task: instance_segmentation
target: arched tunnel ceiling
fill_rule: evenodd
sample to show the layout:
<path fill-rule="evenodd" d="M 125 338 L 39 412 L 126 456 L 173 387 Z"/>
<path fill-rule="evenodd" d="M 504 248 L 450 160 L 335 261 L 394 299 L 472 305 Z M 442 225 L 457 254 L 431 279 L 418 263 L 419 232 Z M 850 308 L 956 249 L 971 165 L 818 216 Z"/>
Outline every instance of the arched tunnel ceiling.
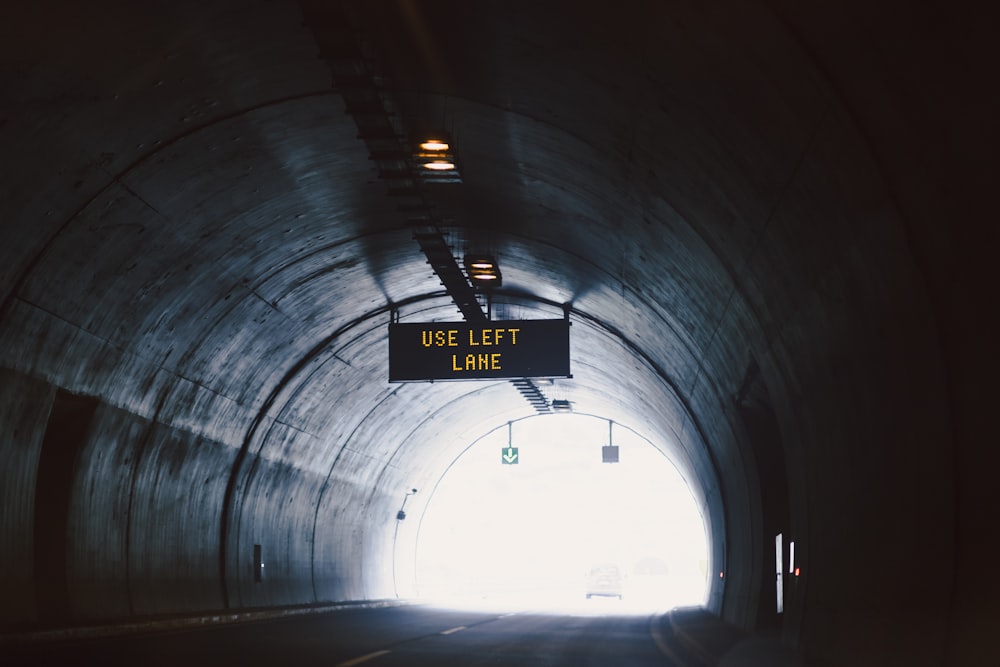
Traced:
<path fill-rule="evenodd" d="M 921 494 L 941 470 L 956 473 L 952 424 L 975 411 L 945 406 L 971 396 L 946 384 L 971 363 L 960 347 L 979 341 L 975 322 L 947 325 L 976 269 L 958 266 L 972 232 L 928 221 L 946 206 L 929 184 L 953 188 L 934 161 L 959 149 L 939 139 L 916 162 L 906 138 L 949 112 L 931 95 L 912 99 L 930 81 L 962 103 L 960 83 L 921 74 L 920 37 L 934 30 L 935 10 L 915 10 L 897 21 L 890 7 L 810 13 L 781 3 L 625 3 L 614 10 L 597 3 L 347 3 L 344 13 L 323 2 L 245 3 L 21 3 L 3 31 L 2 191 L 5 216 L 0 261 L 2 367 L 26 387 L 41 382 L 222 446 L 218 460 L 191 455 L 177 464 L 190 475 L 213 472 L 212 501 L 224 518 L 218 545 L 224 604 L 286 604 L 323 596 L 314 564 L 310 594 L 297 582 L 266 599 L 227 579 L 227 564 L 261 526 L 283 521 L 275 496 L 305 504 L 293 530 L 312 522 L 310 556 L 351 553 L 353 534 L 374 560 L 391 527 L 365 528 L 371 517 L 393 513 L 405 488 L 431 486 L 451 459 L 479 434 L 534 411 L 508 382 L 388 384 L 386 346 L 388 320 L 449 322 L 461 318 L 378 175 L 318 45 L 334 34 L 356 37 L 400 127 L 444 127 L 458 148 L 463 184 L 426 186 L 424 193 L 456 254 L 484 248 L 497 256 L 505 278 L 492 306 L 498 319 L 570 317 L 572 378 L 538 384 L 547 396 L 628 425 L 659 445 L 682 467 L 714 522 L 716 566 L 733 571 L 725 586 L 716 582 L 712 604 L 730 619 L 750 626 L 758 613 L 763 534 L 776 527 L 809 536 L 800 549 L 818 570 L 861 567 L 862 557 L 833 547 L 849 534 L 898 556 L 930 548 L 926 534 L 883 542 L 874 537 L 882 519 Z M 865 594 L 836 577 L 816 580 L 792 613 L 818 645 L 830 642 L 822 621 Z M 350 598 L 384 594 L 384 577 L 358 570 L 325 597 Z M 920 517 L 954 528 L 962 497 L 946 494 Z M 901 468 L 874 443 L 913 442 L 917 455 Z M 323 512 L 347 517 L 344 532 L 316 533 Z M 898 51 L 881 51 L 863 37 L 886 29 Z M 932 607 L 956 593 L 944 582 L 925 591 Z M 846 477 L 857 491 L 853 500 L 833 500 Z M 151 612 L 186 605 L 153 599 Z M 895 579 L 881 585 L 888 596 L 905 586 Z M 16 479 L 33 478 L 28 463 Z"/>

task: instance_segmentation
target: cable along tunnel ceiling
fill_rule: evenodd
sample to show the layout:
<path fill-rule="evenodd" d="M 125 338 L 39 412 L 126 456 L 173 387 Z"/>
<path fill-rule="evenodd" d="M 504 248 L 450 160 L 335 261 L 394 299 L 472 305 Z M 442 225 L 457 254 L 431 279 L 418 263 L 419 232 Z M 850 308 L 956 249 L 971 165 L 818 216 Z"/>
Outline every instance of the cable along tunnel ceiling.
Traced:
<path fill-rule="evenodd" d="M 882 424 L 863 394 L 891 381 L 869 369 L 904 368 L 903 355 L 934 347 L 922 297 L 907 290 L 915 275 L 894 210 L 872 160 L 845 110 L 771 15 L 748 4 L 721 15 L 693 6 L 634 4 L 612 13 L 583 3 L 484 4 L 480 3 L 349 4 L 350 25 L 335 23 L 322 2 L 176 3 L 156 15 L 134 6 L 61 7 L 57 24 L 25 7 L 22 23 L 49 29 L 5 42 L 5 59 L 23 68 L 8 83 L 2 173 L 8 210 L 0 266 L 4 294 L 2 363 L 28 387 L 41 380 L 72 393 L 99 397 L 109 410 L 165 425 L 203 444 L 173 447 L 135 425 L 127 442 L 112 433 L 113 418 L 100 416 L 93 438 L 136 465 L 135 484 L 155 495 L 205 477 L 206 529 L 223 535 L 183 558 L 212 561 L 198 576 L 224 578 L 222 596 L 193 603 L 155 586 L 129 605 L 136 613 L 391 595 L 383 562 L 400 500 L 409 487 L 429 488 L 462 447 L 499 424 L 534 412 L 509 382 L 388 384 L 386 329 L 393 311 L 406 323 L 460 318 L 375 169 L 316 44 L 340 30 L 359 36 L 399 124 L 447 129 L 457 149 L 463 183 L 425 186 L 426 196 L 454 253 L 487 250 L 504 272 L 493 315 L 510 320 L 570 316 L 572 378 L 538 384 L 547 397 L 569 400 L 576 409 L 626 424 L 662 447 L 684 472 L 713 522 L 715 569 L 727 568 L 725 601 L 718 581 L 711 604 L 736 622 L 751 623 L 758 609 L 761 535 L 770 528 L 807 530 L 804 502 L 768 506 L 760 490 L 769 483 L 800 500 L 819 474 L 801 468 L 803 453 L 787 437 L 822 448 L 866 421 Z M 238 559 L 260 539 L 286 554 L 275 558 L 276 584 L 254 588 Z M 910 342 L 905 350 L 860 341 L 871 323 Z M 896 394 L 915 406 L 932 399 L 913 382 Z M 95 599 L 79 600 L 84 615 L 114 615 Z M 774 462 L 801 466 L 796 475 L 773 477 Z M 857 411 L 835 427 L 829 406 Z M 170 480 L 139 465 L 172 464 Z M 821 431 L 793 409 L 822 419 Z M 843 473 L 847 462 L 819 458 Z M 122 502 L 109 491 L 96 504 Z M 832 366 L 843 375 L 826 387 Z"/>

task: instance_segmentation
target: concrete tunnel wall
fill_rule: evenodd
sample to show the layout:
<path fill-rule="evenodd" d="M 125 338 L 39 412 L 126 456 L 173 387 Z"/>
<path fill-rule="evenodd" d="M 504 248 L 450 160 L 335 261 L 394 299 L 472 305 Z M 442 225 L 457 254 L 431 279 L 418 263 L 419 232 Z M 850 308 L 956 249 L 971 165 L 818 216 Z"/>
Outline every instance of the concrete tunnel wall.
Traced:
<path fill-rule="evenodd" d="M 553 390 L 642 430 L 679 460 L 711 515 L 717 569 L 728 575 L 713 584 L 712 607 L 738 626 L 780 629 L 814 664 L 970 664 L 989 651 L 994 583 L 966 578 L 989 546 L 997 504 L 988 476 L 997 455 L 984 455 L 994 360 L 980 318 L 993 293 L 979 227 L 991 106 L 974 85 L 985 68 L 985 22 L 890 4 L 807 11 L 792 3 L 733 3 L 724 9 L 636 3 L 611 16 L 600 5 L 503 10 L 448 2 L 424 9 L 437 54 L 451 71 L 429 73 L 398 34 L 405 26 L 387 3 L 354 11 L 395 82 L 402 107 L 420 113 L 447 104 L 466 170 L 462 194 L 442 193 L 441 210 L 501 250 L 509 313 L 546 317 L 571 304 L 574 378 Z M 172 3 L 168 10 L 128 4 L 21 3 L 2 29 L 0 348 L 1 627 L 11 630 L 149 616 L 394 596 L 392 555 L 413 551 L 411 523 L 393 547 L 393 517 L 407 487 L 427 488 L 466 441 L 528 408 L 507 383 L 387 386 L 382 351 L 390 306 L 414 320 L 456 317 L 375 175 L 315 44 L 323 29 L 292 3 Z M 769 552 L 777 529 L 795 539 L 803 571 L 782 622 L 768 612 Z M 266 581 L 253 583 L 252 545 L 262 545 Z"/>

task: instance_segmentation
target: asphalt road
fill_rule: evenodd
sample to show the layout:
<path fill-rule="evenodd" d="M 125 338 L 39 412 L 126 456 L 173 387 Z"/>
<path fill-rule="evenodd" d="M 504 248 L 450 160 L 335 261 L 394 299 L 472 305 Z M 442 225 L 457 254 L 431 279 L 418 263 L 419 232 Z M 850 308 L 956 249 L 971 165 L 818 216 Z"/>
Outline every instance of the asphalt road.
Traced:
<path fill-rule="evenodd" d="M 618 667 L 674 665 L 659 648 L 655 637 L 657 624 L 647 613 L 628 616 L 605 615 L 599 606 L 594 610 L 554 615 L 529 612 L 444 611 L 416 606 L 371 609 L 355 609 L 190 631 L 17 647 L 2 660 L 3 664 L 90 665 L 195 666 L 322 665 L 326 667 L 409 667 L 453 665 L 471 666 L 609 666 Z"/>

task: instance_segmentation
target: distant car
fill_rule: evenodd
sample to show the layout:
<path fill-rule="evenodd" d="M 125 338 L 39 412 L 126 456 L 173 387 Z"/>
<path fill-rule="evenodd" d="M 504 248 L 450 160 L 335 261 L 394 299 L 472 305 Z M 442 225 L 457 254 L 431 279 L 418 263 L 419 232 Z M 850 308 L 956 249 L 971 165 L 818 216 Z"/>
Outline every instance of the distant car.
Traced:
<path fill-rule="evenodd" d="M 622 600 L 623 594 L 623 579 L 622 574 L 617 565 L 611 564 L 601 564 L 593 567 L 587 575 L 586 587 L 585 591 L 587 600 L 596 596 L 607 597 L 615 597 Z"/>

